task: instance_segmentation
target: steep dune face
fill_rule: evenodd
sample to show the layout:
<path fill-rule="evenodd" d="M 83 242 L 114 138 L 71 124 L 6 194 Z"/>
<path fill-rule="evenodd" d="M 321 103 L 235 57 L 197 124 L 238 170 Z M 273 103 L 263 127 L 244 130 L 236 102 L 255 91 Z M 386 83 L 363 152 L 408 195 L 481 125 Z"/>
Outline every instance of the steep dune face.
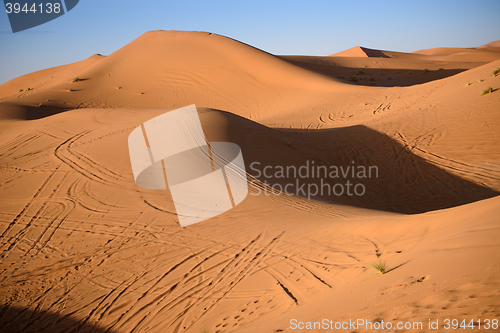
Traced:
<path fill-rule="evenodd" d="M 352 56 L 324 57 L 275 56 L 228 38 L 207 33 L 154 31 L 145 34 L 107 57 L 97 55 L 83 61 L 26 75 L 0 86 L 0 173 L 0 325 L 4 330 L 140 332 L 299 332 L 290 327 L 291 318 L 300 321 L 367 319 L 371 321 L 426 321 L 447 318 L 484 320 L 499 319 L 500 250 L 499 246 L 500 138 L 500 75 L 493 74 L 500 61 L 487 62 L 495 47 L 410 54 L 357 48 Z M 228 141 L 240 145 L 246 166 L 249 196 L 235 208 L 206 221 L 181 229 L 170 191 L 141 189 L 134 182 L 128 152 L 128 135 L 145 121 L 176 108 L 195 103 L 208 142 Z M 346 181 L 364 186 L 364 195 L 348 194 Z M 328 176 L 311 175 L 311 165 L 329 167 Z M 315 192 L 321 186 L 331 188 L 340 183 L 345 192 Z M 386 274 L 376 274 L 373 263 L 386 262 Z M 359 174 L 359 167 L 377 167 L 371 176 Z M 294 176 L 293 171 L 308 165 L 308 176 Z M 291 195 L 280 192 L 289 182 L 306 189 L 287 188 Z M 338 178 L 329 173 L 336 166 Z M 488 87 L 492 87 L 491 93 L 480 95 Z M 287 176 L 279 167 L 292 170 Z"/>

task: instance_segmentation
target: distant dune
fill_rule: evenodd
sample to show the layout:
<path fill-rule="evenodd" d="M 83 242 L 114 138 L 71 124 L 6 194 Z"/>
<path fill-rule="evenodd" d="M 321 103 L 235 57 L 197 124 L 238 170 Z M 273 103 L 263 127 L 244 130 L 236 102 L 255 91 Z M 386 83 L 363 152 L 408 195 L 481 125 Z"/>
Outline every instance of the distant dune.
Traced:
<path fill-rule="evenodd" d="M 496 40 L 498 41 L 493 41 L 484 45 L 477 47 L 478 48 L 500 48 L 500 40 Z"/>
<path fill-rule="evenodd" d="M 499 59 L 498 56 L 500 50 L 494 47 L 490 48 L 485 48 L 480 47 L 476 48 L 435 48 L 417 51 L 412 54 L 419 54 L 428 56 L 429 59 L 441 61 L 450 61 L 473 62 L 488 62 L 493 61 Z"/>
<path fill-rule="evenodd" d="M 329 56 L 350 57 L 385 57 L 382 51 L 370 49 L 358 46 L 342 51 L 331 55 Z"/>
<path fill-rule="evenodd" d="M 500 46 L 496 41 L 477 48 L 436 48 L 407 53 L 356 47 L 328 56 L 274 55 L 230 38 L 203 32 L 149 31 L 109 56 L 95 55 L 86 60 L 25 75 L 0 85 L 0 221 L 1 243 L 0 324 L 4 332 L 325 332 L 310 325 L 325 319 L 340 323 L 360 319 L 379 323 L 422 322 L 421 332 L 428 331 L 428 322 L 448 319 L 486 321 L 500 318 L 500 224 L 500 73 Z M 157 115 L 195 103 L 207 142 L 229 141 L 240 145 L 245 163 L 250 194 L 240 205 L 216 217 L 181 229 L 169 190 L 143 190 L 135 184 L 130 165 L 127 139 L 132 130 Z M 345 173 L 344 177 L 279 175 L 280 167 L 296 169 L 322 166 Z M 348 188 L 347 181 L 364 194 L 301 192 L 297 188 Z M 278 191 L 293 182 L 293 196 Z M 372 167 L 373 173 L 364 177 L 357 171 Z M 376 263 L 385 265 L 385 275 L 373 268 Z M 349 331 L 372 332 L 364 326 Z M 383 332 L 401 332 L 394 327 Z"/>

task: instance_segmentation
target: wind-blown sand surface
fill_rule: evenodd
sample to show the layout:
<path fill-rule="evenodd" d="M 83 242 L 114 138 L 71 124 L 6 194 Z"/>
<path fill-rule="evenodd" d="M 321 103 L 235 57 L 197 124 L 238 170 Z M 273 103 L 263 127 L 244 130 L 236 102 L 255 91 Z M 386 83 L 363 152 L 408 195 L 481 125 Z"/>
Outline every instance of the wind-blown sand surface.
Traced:
<path fill-rule="evenodd" d="M 424 328 L 407 332 L 428 332 L 428 320 L 444 323 L 444 319 L 491 320 L 500 318 L 500 120 L 500 75 L 491 75 L 500 64 L 498 41 L 471 49 L 447 48 L 404 53 L 356 47 L 328 57 L 276 56 L 228 38 L 209 33 L 156 31 L 147 33 L 109 56 L 95 55 L 83 61 L 22 76 L 0 86 L 0 228 L 1 235 L 0 320 L 4 332 L 292 332 L 325 330 L 292 329 L 291 322 L 368 320 L 374 322 L 422 322 Z M 242 147 L 251 193 L 238 207 L 209 220 L 181 229 L 169 191 L 140 189 L 134 182 L 128 152 L 128 134 L 142 123 L 167 111 L 195 103 L 208 141 L 231 141 Z M 367 191 L 361 196 L 319 195 L 312 197 L 263 194 L 271 189 L 266 183 L 286 185 L 292 178 L 265 179 L 249 166 L 256 161 L 262 166 L 347 165 L 377 166 L 378 177 L 349 180 L 363 183 Z M 377 274 L 371 264 L 381 261 L 387 263 L 387 274 Z M 357 332 L 382 331 L 362 328 L 336 331 Z M 319 179 L 305 179 L 304 184 L 319 184 Z M 494 92 L 480 95 L 489 86 Z M 404 332 L 393 328 L 382 332 Z"/>

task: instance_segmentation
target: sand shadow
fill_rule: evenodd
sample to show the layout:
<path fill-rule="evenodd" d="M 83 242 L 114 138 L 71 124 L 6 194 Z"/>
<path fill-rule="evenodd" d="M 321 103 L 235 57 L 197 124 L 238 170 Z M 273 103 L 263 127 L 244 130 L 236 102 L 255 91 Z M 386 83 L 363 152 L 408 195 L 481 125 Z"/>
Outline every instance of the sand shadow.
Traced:
<path fill-rule="evenodd" d="M 82 78 L 77 77 L 73 78 L 70 82 L 74 83 L 84 81 L 89 80 L 89 78 Z"/>
<path fill-rule="evenodd" d="M 449 77 L 465 71 L 468 69 L 464 69 L 421 70 L 411 69 L 384 69 L 358 68 L 342 69 L 343 74 L 340 78 L 347 83 L 368 86 L 401 87 L 410 86 L 429 82 Z M 339 76 L 330 75 L 331 77 L 339 79 Z M 355 81 L 351 79 L 354 77 Z"/>
<path fill-rule="evenodd" d="M 295 57 L 282 57 L 282 59 L 295 65 L 303 68 L 332 78 L 348 84 L 368 86 L 373 86 L 394 87 L 398 86 L 402 87 L 415 85 L 429 82 L 449 77 L 468 70 L 463 68 L 430 70 L 423 68 L 424 64 L 419 64 L 420 69 L 410 68 L 376 68 L 354 67 L 346 67 L 323 61 L 317 60 L 316 57 L 301 56 Z M 328 59 L 333 61 L 336 59 Z M 383 58 L 379 55 L 378 58 Z"/>
<path fill-rule="evenodd" d="M 324 180 L 311 178 L 308 182 L 320 185 L 326 183 L 332 187 L 339 182 L 345 184 L 348 180 L 353 184 L 352 195 L 319 195 L 331 201 L 367 208 L 412 214 L 453 207 L 492 197 L 500 194 L 496 191 L 463 178 L 444 169 L 413 153 L 412 149 L 389 137 L 365 126 L 358 125 L 350 127 L 326 130 L 293 131 L 283 130 L 295 137 L 296 151 L 301 149 L 301 154 L 314 165 L 335 166 L 340 169 L 339 178 L 324 177 L 324 172 L 320 175 Z M 354 184 L 363 184 L 364 194 L 359 196 L 354 193 Z M 454 168 L 461 164 L 452 162 Z M 463 173 L 471 171 L 464 168 Z M 358 194 L 363 187 L 359 186 Z"/>
<path fill-rule="evenodd" d="M 228 122 L 229 141 L 238 144 L 242 149 L 247 173 L 259 180 L 252 187 L 257 188 L 258 183 L 262 182 L 279 190 L 304 197 L 310 197 L 330 202 L 371 209 L 409 214 L 419 213 L 453 207 L 496 196 L 500 193 L 494 190 L 461 177 L 415 154 L 412 149 L 384 134 L 362 125 L 334 129 L 314 130 L 271 129 L 233 114 L 223 113 Z M 463 174 L 475 174 L 479 171 L 458 161 L 449 161 L 451 167 Z M 216 141 L 218 133 L 207 132 L 208 139 Z M 425 152 L 418 152 L 425 157 Z M 303 173 L 299 174 L 301 166 Z"/>
<path fill-rule="evenodd" d="M 70 315 L 63 315 L 41 310 L 35 310 L 13 306 L 0 305 L 0 330 L 4 333 L 17 333 L 36 332 L 59 333 L 74 332 L 113 333 L 113 330 L 102 328 L 92 324 L 85 323 Z"/>
<path fill-rule="evenodd" d="M 0 119 L 34 120 L 40 119 L 54 115 L 66 111 L 71 110 L 71 108 L 54 106 L 52 105 L 46 105 L 42 102 L 40 106 L 22 105 L 6 103 L 0 103 Z"/>

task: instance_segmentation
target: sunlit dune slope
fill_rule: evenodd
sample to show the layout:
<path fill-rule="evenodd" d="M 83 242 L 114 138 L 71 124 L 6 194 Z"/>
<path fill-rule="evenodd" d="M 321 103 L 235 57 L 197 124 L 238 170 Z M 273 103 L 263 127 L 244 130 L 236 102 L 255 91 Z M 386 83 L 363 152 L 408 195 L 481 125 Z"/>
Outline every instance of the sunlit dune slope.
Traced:
<path fill-rule="evenodd" d="M 304 104 L 304 98 L 319 92 L 343 89 L 343 85 L 329 77 L 300 68 L 275 56 L 242 43 L 222 36 L 201 32 L 152 31 L 145 34 L 116 52 L 102 59 L 84 61 L 78 66 L 69 64 L 63 76 L 55 69 L 35 73 L 7 83 L 2 101 L 18 105 L 38 106 L 40 102 L 49 107 L 66 108 L 99 107 L 177 107 L 192 103 L 202 106 L 233 110 L 247 117 L 255 117 L 262 112 L 269 114 L 282 107 L 297 108 Z M 23 91 L 28 83 L 33 85 L 33 90 Z M 72 77 L 78 77 L 81 81 L 71 82 Z"/>

